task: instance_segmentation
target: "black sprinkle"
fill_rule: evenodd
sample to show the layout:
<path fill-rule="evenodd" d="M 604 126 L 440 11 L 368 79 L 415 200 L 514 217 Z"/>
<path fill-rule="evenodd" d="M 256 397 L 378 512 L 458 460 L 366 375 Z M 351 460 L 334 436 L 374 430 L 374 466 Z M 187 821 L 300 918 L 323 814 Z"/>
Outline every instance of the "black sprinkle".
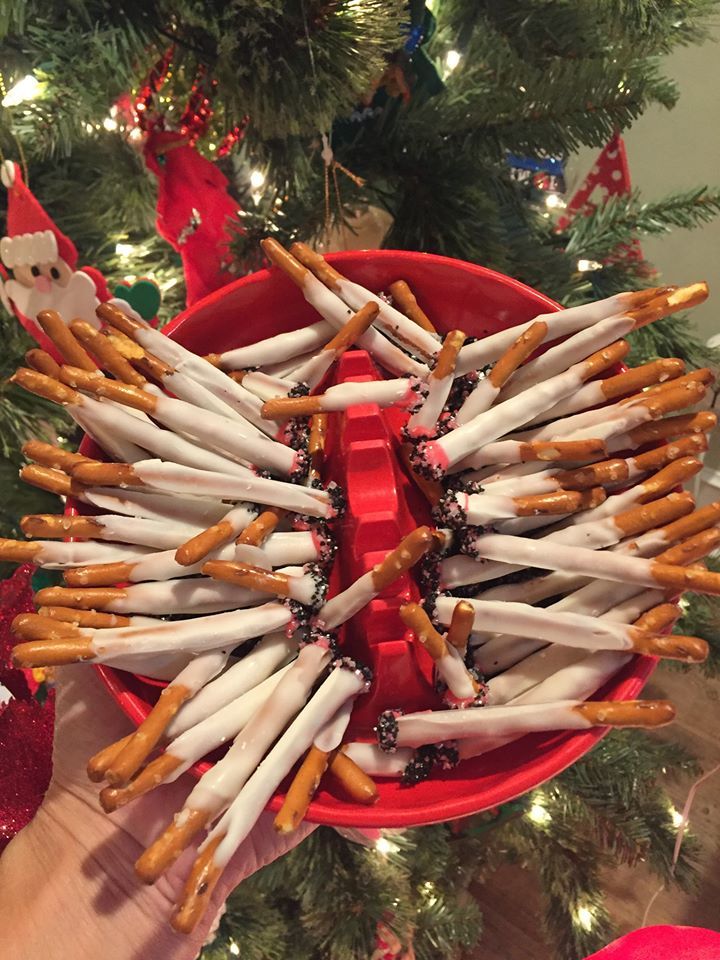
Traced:
<path fill-rule="evenodd" d="M 402 716 L 403 711 L 398 709 L 394 710 L 390 709 L 381 713 L 374 728 L 377 735 L 378 744 L 381 750 L 388 753 L 394 753 L 397 749 L 397 739 L 399 730 L 398 721 L 398 717 Z"/>

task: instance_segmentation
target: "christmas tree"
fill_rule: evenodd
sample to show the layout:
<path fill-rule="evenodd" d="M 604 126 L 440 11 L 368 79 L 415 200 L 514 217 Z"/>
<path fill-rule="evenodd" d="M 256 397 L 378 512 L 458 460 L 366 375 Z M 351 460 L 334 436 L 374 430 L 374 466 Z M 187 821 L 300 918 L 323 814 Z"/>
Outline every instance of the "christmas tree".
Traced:
<path fill-rule="evenodd" d="M 672 108 L 679 93 L 659 59 L 675 46 L 702 41 L 715 0 L 582 0 L 391 2 L 377 0 L 205 3 L 47 3 L 7 0 L 0 16 L 0 160 L 14 159 L 33 192 L 88 263 L 114 282 L 151 276 L 163 293 L 160 321 L 168 320 L 184 303 L 260 265 L 259 237 L 347 244 L 363 211 L 385 212 L 383 246 L 439 253 L 493 267 L 541 290 L 567 306 L 658 282 L 639 245 L 640 238 L 702 223 L 720 211 L 720 191 L 704 187 L 648 202 L 634 192 L 619 193 L 573 210 L 562 181 L 564 159 L 581 145 L 602 150 L 653 103 Z M 207 960 L 239 955 L 255 960 L 325 956 L 334 960 L 391 955 L 412 947 L 418 960 L 453 957 L 478 941 L 483 920 L 467 888 L 505 858 L 534 867 L 546 905 L 545 930 L 559 957 L 581 957 L 609 939 L 613 926 L 603 907 L 600 866 L 643 859 L 664 880 L 692 884 L 694 842 L 687 836 L 675 868 L 671 858 L 677 831 L 660 779 L 661 769 L 691 772 L 695 764 L 675 746 L 629 732 L 608 736 L 588 757 L 551 783 L 492 815 L 381 838 L 368 848 L 323 827 L 286 859 L 262 871 L 234 893 Z M 72 444 L 69 426 L 49 407 L 3 383 L 0 410 L 5 497 L 1 533 L 14 532 L 21 513 L 50 509 L 36 499 L 45 495 L 13 482 L 24 438 L 42 433 Z M 661 356 L 682 358 L 693 366 L 714 363 L 685 317 L 676 315 L 632 335 L 633 363 Z M 717 608 L 692 598 L 677 631 L 703 636 L 717 645 L 708 669 L 718 669 Z M 16 368 L 29 344 L 12 315 L 2 316 L 3 375 Z M 188 251 L 208 252 L 213 226 L 225 234 L 228 249 L 213 248 L 213 269 L 203 272 Z M 231 225 L 216 213 L 218 199 L 238 213 Z"/>

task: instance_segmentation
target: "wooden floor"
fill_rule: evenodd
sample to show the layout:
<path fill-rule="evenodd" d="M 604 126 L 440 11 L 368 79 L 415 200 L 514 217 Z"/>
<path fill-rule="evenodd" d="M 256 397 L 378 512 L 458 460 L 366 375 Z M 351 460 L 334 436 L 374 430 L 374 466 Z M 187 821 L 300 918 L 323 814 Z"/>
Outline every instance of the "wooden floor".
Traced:
<path fill-rule="evenodd" d="M 476 888 L 476 895 L 484 915 L 484 936 L 468 960 L 544 960 L 552 955 L 540 932 L 540 899 L 535 877 L 510 866 L 502 868 L 481 887 Z M 697 895 L 689 896 L 675 891 L 662 893 L 656 900 L 648 919 L 651 924 L 679 924 L 701 926 L 720 931 L 720 776 L 720 771 L 699 788 L 690 816 L 691 829 L 702 839 L 701 881 Z M 660 667 L 644 692 L 647 697 L 667 697 L 678 705 L 678 719 L 664 734 L 685 746 L 698 758 L 705 772 L 720 763 L 720 680 L 705 680 L 696 673 L 681 673 Z M 636 869 L 620 868 L 608 872 L 606 879 L 609 911 L 620 932 L 625 933 L 640 926 L 647 904 L 660 883 L 642 865 Z M 669 792 L 677 808 L 682 809 L 690 783 L 669 784 Z"/>

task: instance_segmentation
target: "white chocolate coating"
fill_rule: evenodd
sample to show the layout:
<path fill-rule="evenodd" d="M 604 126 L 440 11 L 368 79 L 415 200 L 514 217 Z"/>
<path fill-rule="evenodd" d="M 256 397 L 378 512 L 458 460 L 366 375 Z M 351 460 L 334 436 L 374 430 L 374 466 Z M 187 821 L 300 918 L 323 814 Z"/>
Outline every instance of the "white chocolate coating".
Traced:
<path fill-rule="evenodd" d="M 333 337 L 336 329 L 324 319 L 292 331 L 280 334 L 237 349 L 227 351 L 220 355 L 220 365 L 223 370 L 231 371 L 281 362 L 298 357 L 302 354 L 317 351 Z"/>
<path fill-rule="evenodd" d="M 164 388 L 180 399 L 192 404 L 203 410 L 207 410 L 235 420 L 241 424 L 243 430 L 262 435 L 260 431 L 247 419 L 195 379 L 180 370 L 174 370 L 163 378 L 163 384 Z M 149 384 L 145 388 L 146 392 L 150 392 L 157 396 L 161 394 L 153 385 Z"/>
<path fill-rule="evenodd" d="M 415 438 L 434 436 L 437 431 L 437 424 L 450 392 L 455 377 L 451 374 L 443 378 L 437 378 L 430 376 L 427 381 L 428 387 L 428 394 L 420 407 L 410 418 L 406 427 L 408 436 Z"/>
<path fill-rule="evenodd" d="M 131 652 L 144 653 L 161 653 L 184 650 L 196 653 L 206 650 L 221 649 L 282 628 L 292 621 L 292 613 L 281 603 L 267 603 L 257 607 L 184 620 L 165 622 L 153 628 L 124 627 L 98 630 L 83 630 L 81 634 L 92 637 L 92 647 L 97 662 L 111 662 L 115 656 Z"/>
<path fill-rule="evenodd" d="M 159 582 L 148 582 L 133 584 L 124 588 L 124 596 L 110 601 L 103 605 L 103 610 L 124 614 L 133 613 L 145 613 L 162 615 L 185 614 L 199 615 L 225 611 L 267 602 L 267 595 L 228 583 L 214 580 L 208 577 L 194 577 L 183 580 L 171 579 Z"/>
<path fill-rule="evenodd" d="M 418 395 L 412 388 L 413 381 L 406 378 L 394 378 L 382 381 L 353 381 L 337 384 L 329 388 L 325 393 L 322 400 L 323 410 L 330 412 L 345 410 L 354 405 L 371 403 L 376 404 L 382 408 L 397 405 L 403 407 L 410 405 L 416 401 Z"/>
<path fill-rule="evenodd" d="M 92 436 L 100 447 L 111 457 L 117 460 L 129 463 L 133 463 L 143 459 L 143 452 L 136 444 L 117 435 L 111 430 L 90 421 L 88 414 L 89 407 L 84 402 L 80 404 L 66 404 L 65 409 L 84 432 Z"/>
<path fill-rule="evenodd" d="M 547 314 L 542 314 L 522 324 L 497 332 L 465 346 L 461 349 L 456 370 L 456 377 L 478 369 L 498 359 L 513 343 L 524 332 L 535 322 L 542 321 L 547 324 L 548 330 L 545 340 L 553 340 L 566 336 L 623 311 L 623 302 L 621 296 L 614 296 L 607 299 Z"/>
<path fill-rule="evenodd" d="M 367 774 L 372 777 L 400 777 L 413 758 L 413 751 L 409 748 L 401 748 L 390 754 L 383 751 L 374 743 L 356 741 L 348 744 L 346 748 L 347 756 L 352 760 Z"/>
<path fill-rule="evenodd" d="M 203 526 L 145 518 L 124 516 L 115 514 L 105 514 L 92 517 L 99 527 L 94 533 L 93 539 L 146 546 L 156 549 L 168 549 L 176 547 L 201 531 Z"/>
<path fill-rule="evenodd" d="M 247 836 L 278 785 L 308 748 L 321 728 L 333 717 L 347 699 L 355 696 L 363 690 L 365 682 L 353 672 L 339 668 L 334 670 L 260 764 L 206 840 L 205 844 L 218 835 L 223 837 L 215 852 L 215 863 L 221 867 L 225 866 L 239 845 Z"/>
<path fill-rule="evenodd" d="M 465 666 L 463 658 L 455 647 L 446 644 L 446 654 L 435 662 L 435 669 L 447 686 L 450 693 L 460 701 L 472 701 L 476 695 L 476 690 L 471 676 Z"/>
<path fill-rule="evenodd" d="M 297 641 L 284 632 L 269 634 L 262 638 L 250 652 L 196 694 L 194 698 L 182 706 L 167 728 L 168 737 L 173 738 L 192 727 L 260 685 L 285 665 L 297 652 Z"/>
<path fill-rule="evenodd" d="M 162 520 L 177 520 L 205 527 L 220 520 L 227 512 L 229 506 L 218 499 L 204 498 L 188 495 L 181 498 L 170 495 L 121 488 L 95 487 L 83 491 L 79 499 L 95 506 L 99 509 L 134 516 Z"/>
<path fill-rule="evenodd" d="M 548 410 L 528 421 L 528 427 L 563 418 L 575 413 L 595 406 L 604 403 L 606 399 L 602 389 L 602 381 L 592 381 L 587 383 L 572 395 L 562 400 Z"/>
<path fill-rule="evenodd" d="M 378 594 L 374 582 L 373 571 L 369 571 L 340 593 L 326 602 L 316 615 L 316 624 L 319 629 L 330 631 L 334 630 L 369 603 Z"/>
<path fill-rule="evenodd" d="M 33 558 L 33 562 L 46 569 L 60 569 L 108 562 L 141 560 L 152 548 L 136 545 L 129 545 L 88 541 L 79 541 L 69 542 L 36 540 L 32 542 L 40 548 Z"/>
<path fill-rule="evenodd" d="M 348 699 L 340 708 L 336 714 L 323 727 L 314 738 L 314 746 L 324 752 L 328 753 L 340 746 L 351 717 L 354 699 Z"/>
<path fill-rule="evenodd" d="M 532 495 L 555 491 L 561 489 L 559 482 L 554 478 L 558 468 L 536 471 L 523 476 L 511 477 L 493 480 L 485 480 L 483 484 L 484 490 L 490 495 L 501 494 L 512 497 Z M 466 479 L 475 479 L 470 476 Z"/>
<path fill-rule="evenodd" d="M 578 704 L 578 700 L 568 700 L 553 703 L 493 706 L 476 710 L 428 711 L 424 713 L 407 714 L 398 719 L 398 745 L 414 747 L 451 740 L 483 737 L 487 740 L 538 731 L 570 729 L 587 729 L 592 725 L 581 714 L 572 708 Z"/>
<path fill-rule="evenodd" d="M 491 407 L 500 393 L 500 388 L 496 387 L 487 376 L 482 378 L 468 395 L 458 410 L 455 417 L 456 424 L 460 426 L 465 424 Z"/>
<path fill-rule="evenodd" d="M 242 383 L 245 387 L 263 401 L 286 394 L 296 386 L 298 381 L 270 375 L 262 371 L 251 371 L 243 378 Z"/>
<path fill-rule="evenodd" d="M 327 491 L 301 487 L 281 481 L 254 477 L 250 478 L 236 477 L 211 471 L 201 471 L 155 460 L 145 460 L 135 466 L 136 473 L 143 482 L 157 490 L 178 493 L 202 494 L 217 498 L 244 500 L 280 507 L 312 516 L 331 517 L 334 513 Z"/>
<path fill-rule="evenodd" d="M 225 668 L 229 655 L 229 650 L 221 649 L 204 652 L 190 660 L 188 664 L 184 667 L 170 683 L 166 689 L 181 686 L 186 688 L 192 697 Z"/>

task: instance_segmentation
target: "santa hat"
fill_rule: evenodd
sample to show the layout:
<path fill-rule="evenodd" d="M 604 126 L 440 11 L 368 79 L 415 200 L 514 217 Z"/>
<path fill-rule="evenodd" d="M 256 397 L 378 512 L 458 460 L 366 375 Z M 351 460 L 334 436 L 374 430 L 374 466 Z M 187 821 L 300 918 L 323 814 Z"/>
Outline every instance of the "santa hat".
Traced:
<path fill-rule="evenodd" d="M 7 268 L 13 268 L 26 264 L 47 263 L 60 258 L 66 262 L 71 270 L 75 270 L 77 262 L 77 251 L 71 240 L 60 231 L 23 181 L 20 167 L 12 161 L 4 161 L 0 166 L 0 179 L 8 191 L 7 235 L 0 239 L 0 257 Z"/>

